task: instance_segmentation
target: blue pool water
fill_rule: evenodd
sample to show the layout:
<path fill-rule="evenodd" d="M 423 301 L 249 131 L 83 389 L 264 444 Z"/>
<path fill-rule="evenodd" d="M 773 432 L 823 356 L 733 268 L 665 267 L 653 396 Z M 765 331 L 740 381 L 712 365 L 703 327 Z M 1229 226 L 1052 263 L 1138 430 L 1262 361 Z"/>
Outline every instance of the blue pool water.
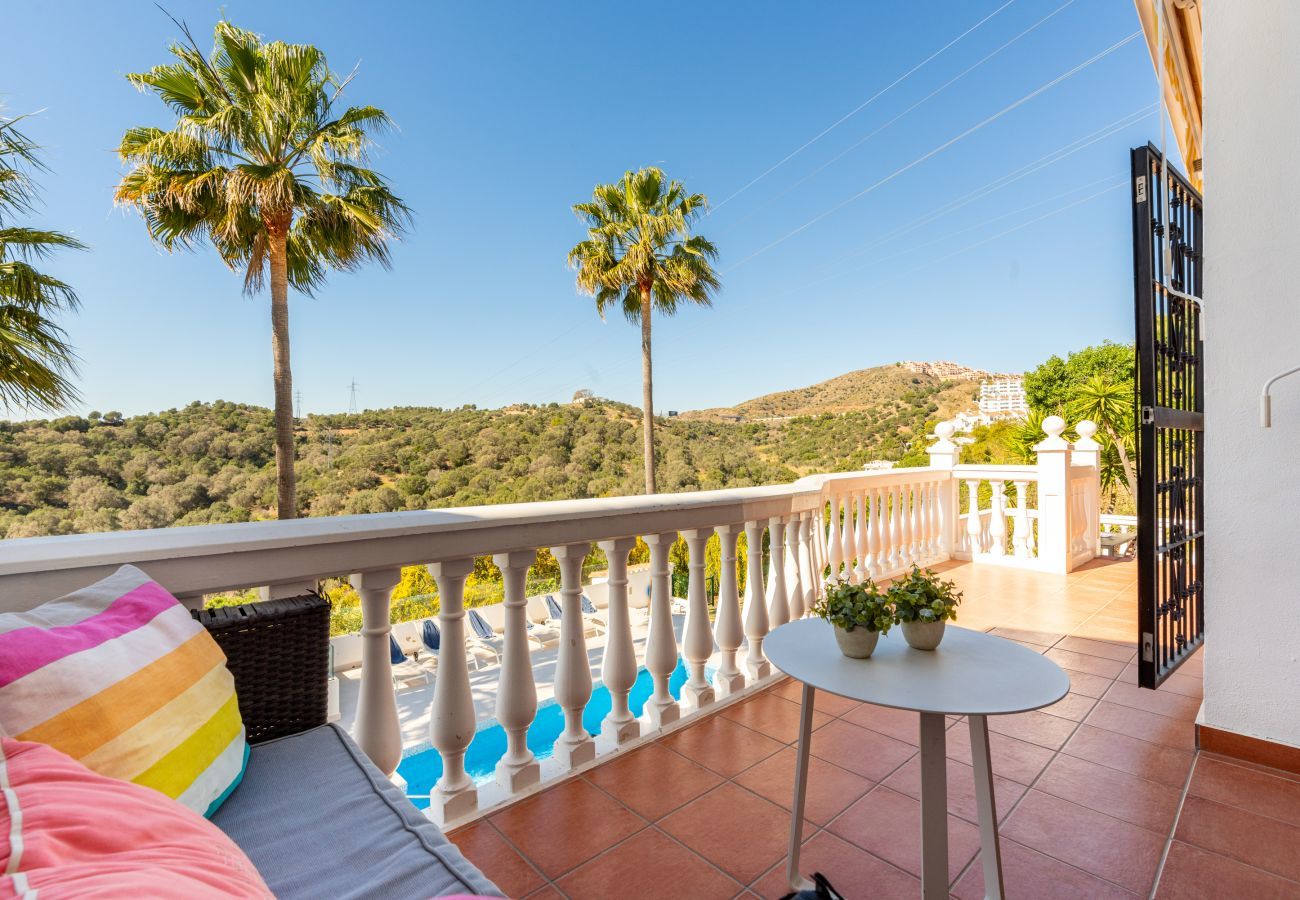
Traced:
<path fill-rule="evenodd" d="M 477 782 L 490 781 L 494 776 L 496 763 L 506 754 L 507 738 L 504 728 L 493 720 L 478 729 L 466 752 L 465 764 L 468 774 Z M 435 749 L 425 749 L 404 756 L 396 771 L 406 780 L 408 794 L 418 808 L 428 807 L 428 798 L 443 770 L 442 760 Z M 528 731 L 527 744 L 539 759 L 549 758 L 553 753 L 553 745 L 564 729 L 564 711 L 553 699 L 539 706 L 534 722 Z M 584 712 L 583 725 L 593 737 L 599 734 L 602 722 L 612 708 L 610 691 L 602 684 L 597 684 Z M 653 681 L 650 673 L 642 667 L 629 694 L 629 705 L 634 716 L 640 716 L 653 691 Z M 674 699 L 679 699 L 688 675 L 684 664 L 681 660 L 670 678 L 669 689 Z"/>

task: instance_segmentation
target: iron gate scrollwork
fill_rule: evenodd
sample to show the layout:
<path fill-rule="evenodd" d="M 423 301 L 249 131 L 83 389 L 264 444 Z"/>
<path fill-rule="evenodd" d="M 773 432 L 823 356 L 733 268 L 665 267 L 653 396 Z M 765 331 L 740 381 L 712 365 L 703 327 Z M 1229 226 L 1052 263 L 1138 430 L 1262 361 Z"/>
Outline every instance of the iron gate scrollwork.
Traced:
<path fill-rule="evenodd" d="M 1204 642 L 1204 449 L 1203 445 L 1204 361 L 1201 298 L 1203 200 L 1182 174 L 1162 162 L 1159 150 L 1149 145 L 1132 150 L 1134 272 L 1137 350 L 1138 566 L 1139 600 L 1139 685 L 1154 689 Z"/>

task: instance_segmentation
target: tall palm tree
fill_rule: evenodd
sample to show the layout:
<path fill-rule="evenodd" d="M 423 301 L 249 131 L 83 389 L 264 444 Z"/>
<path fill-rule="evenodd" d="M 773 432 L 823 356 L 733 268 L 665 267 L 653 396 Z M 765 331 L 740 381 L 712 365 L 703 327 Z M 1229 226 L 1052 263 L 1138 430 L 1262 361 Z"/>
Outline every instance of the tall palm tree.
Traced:
<path fill-rule="evenodd" d="M 1132 496 L 1136 501 L 1137 489 L 1135 472 L 1128 454 L 1128 442 L 1132 440 L 1134 424 L 1134 398 L 1132 386 L 1108 381 L 1103 377 L 1094 375 L 1077 388 L 1069 410 L 1074 421 L 1089 419 L 1095 423 L 1107 438 L 1119 460 L 1125 481 Z"/>
<path fill-rule="evenodd" d="M 643 409 L 643 445 L 646 493 L 656 493 L 654 447 L 651 324 L 653 310 L 671 316 L 685 301 L 708 307 L 720 283 L 711 263 L 718 256 L 715 246 L 703 237 L 690 234 L 690 224 L 708 205 L 703 194 L 687 194 L 680 182 L 667 180 L 659 168 L 650 167 L 626 173 L 617 184 L 599 184 L 594 190 L 591 202 L 573 205 L 573 211 L 588 225 L 588 238 L 569 250 L 568 263 L 577 270 L 577 285 L 581 291 L 595 297 L 597 310 L 602 317 L 609 306 L 618 304 L 629 321 L 640 322 L 642 341 Z"/>
<path fill-rule="evenodd" d="M 390 262 L 388 242 L 408 225 L 410 212 L 379 174 L 365 166 L 374 131 L 391 127 L 389 116 L 375 106 L 340 107 L 340 97 L 352 76 L 339 79 L 317 47 L 268 41 L 223 20 L 215 26 L 214 48 L 206 58 L 183 23 L 177 23 L 186 39 L 168 48 L 177 61 L 126 77 L 141 90 L 154 92 L 178 116 L 172 128 L 136 127 L 125 132 L 118 153 L 132 168 L 117 187 L 116 199 L 139 210 L 152 238 L 167 250 L 188 249 L 206 239 L 231 269 L 244 271 L 244 290 L 251 295 L 262 288 L 269 268 L 274 379 L 278 517 L 291 518 L 297 515 L 287 289 L 291 286 L 307 295 L 323 284 L 328 270 L 352 270 L 373 259 L 386 267 Z"/>
<path fill-rule="evenodd" d="M 84 249 L 85 245 L 67 234 L 16 225 L 12 219 L 31 212 L 37 194 L 30 174 L 43 169 L 38 154 L 39 147 L 16 128 L 22 117 L 0 120 L 0 406 L 9 411 L 23 408 L 55 411 L 78 397 L 70 379 L 76 372 L 76 356 L 54 316 L 77 309 L 79 298 L 69 285 L 37 269 L 35 264 L 59 249 Z"/>

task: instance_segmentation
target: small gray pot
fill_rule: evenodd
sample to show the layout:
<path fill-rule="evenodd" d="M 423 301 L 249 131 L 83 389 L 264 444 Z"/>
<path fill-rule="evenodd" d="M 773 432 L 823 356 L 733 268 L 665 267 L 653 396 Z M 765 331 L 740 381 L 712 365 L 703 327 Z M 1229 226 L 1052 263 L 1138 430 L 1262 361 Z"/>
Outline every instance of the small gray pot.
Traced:
<path fill-rule="evenodd" d="M 857 626 L 850 630 L 844 630 L 838 626 L 834 626 L 834 631 L 837 643 L 842 653 L 847 657 L 857 659 L 865 659 L 870 657 L 876 648 L 879 637 L 879 632 L 871 631 L 864 627 Z"/>
<path fill-rule="evenodd" d="M 932 651 L 938 647 L 944 635 L 946 621 L 933 622 L 911 621 L 902 623 L 903 634 L 907 643 L 911 648 L 919 650 Z"/>

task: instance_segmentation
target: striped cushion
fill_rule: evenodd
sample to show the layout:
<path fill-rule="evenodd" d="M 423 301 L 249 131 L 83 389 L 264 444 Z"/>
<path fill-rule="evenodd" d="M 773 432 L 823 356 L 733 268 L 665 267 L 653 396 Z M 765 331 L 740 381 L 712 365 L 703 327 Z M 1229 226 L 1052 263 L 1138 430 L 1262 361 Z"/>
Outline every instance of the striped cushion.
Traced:
<path fill-rule="evenodd" d="M 98 583 L 25 612 L 0 614 L 0 735 L 51 745 L 101 774 L 152 787 L 209 817 L 240 781 L 249 754 L 231 675 L 219 646 L 172 595 L 134 566 L 125 566 Z"/>

